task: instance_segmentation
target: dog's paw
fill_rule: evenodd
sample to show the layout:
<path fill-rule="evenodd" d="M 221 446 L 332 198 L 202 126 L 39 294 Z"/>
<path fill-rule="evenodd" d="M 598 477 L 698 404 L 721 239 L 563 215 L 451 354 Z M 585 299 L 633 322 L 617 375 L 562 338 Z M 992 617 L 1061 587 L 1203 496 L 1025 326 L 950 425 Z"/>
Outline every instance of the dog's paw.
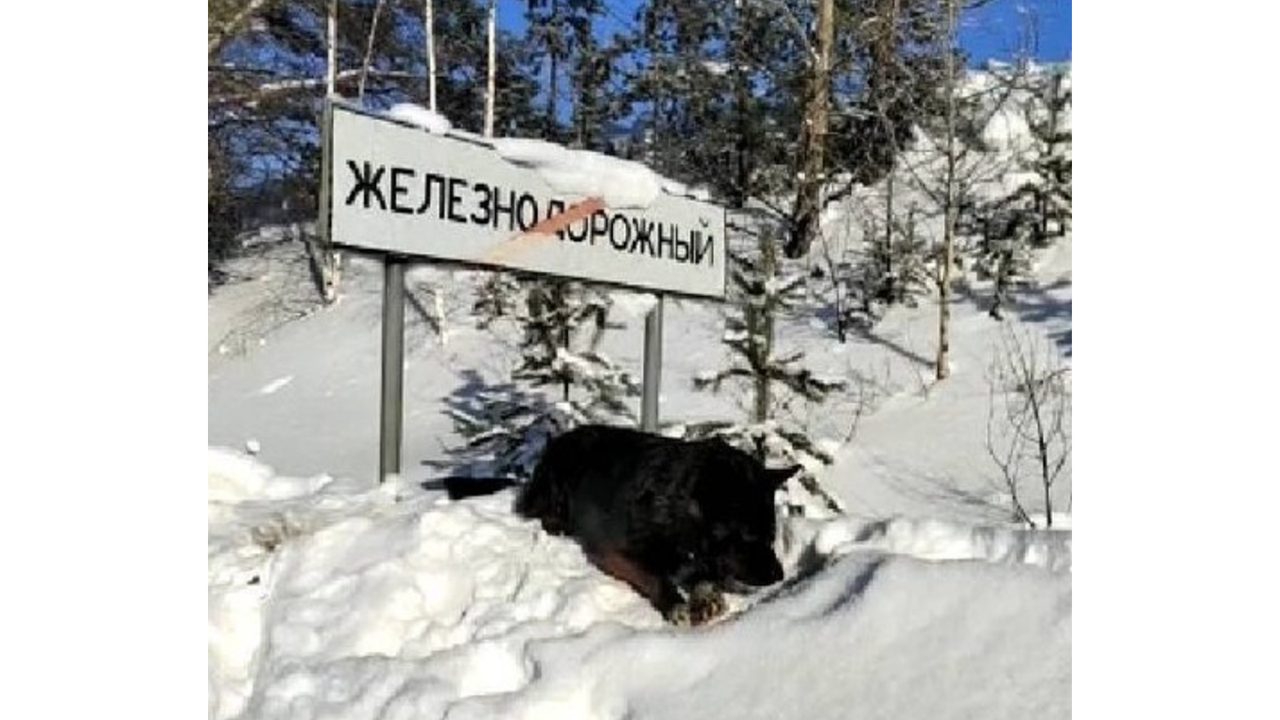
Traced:
<path fill-rule="evenodd" d="M 693 625 L 693 615 L 689 603 L 681 602 L 674 605 L 666 611 L 665 618 L 669 624 L 679 627 L 689 627 Z"/>
<path fill-rule="evenodd" d="M 723 616 L 729 609 L 721 591 L 708 581 L 694 585 L 687 600 L 675 603 L 665 613 L 665 619 L 671 624 L 678 627 L 691 627 L 705 625 Z"/>
<path fill-rule="evenodd" d="M 723 595 L 713 584 L 704 582 L 697 585 L 692 589 L 687 605 L 690 621 L 695 626 L 708 623 L 724 615 L 727 611 L 728 607 Z"/>

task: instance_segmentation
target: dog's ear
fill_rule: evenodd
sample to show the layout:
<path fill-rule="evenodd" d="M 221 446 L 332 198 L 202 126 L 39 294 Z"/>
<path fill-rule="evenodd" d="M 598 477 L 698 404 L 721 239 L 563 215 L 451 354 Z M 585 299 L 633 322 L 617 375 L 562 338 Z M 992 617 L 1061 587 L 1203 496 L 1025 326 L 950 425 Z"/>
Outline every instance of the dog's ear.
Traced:
<path fill-rule="evenodd" d="M 765 469 L 765 476 L 769 487 L 775 490 L 781 487 L 790 478 L 803 471 L 803 467 L 799 465 L 794 465 L 786 468 L 774 469 Z"/>

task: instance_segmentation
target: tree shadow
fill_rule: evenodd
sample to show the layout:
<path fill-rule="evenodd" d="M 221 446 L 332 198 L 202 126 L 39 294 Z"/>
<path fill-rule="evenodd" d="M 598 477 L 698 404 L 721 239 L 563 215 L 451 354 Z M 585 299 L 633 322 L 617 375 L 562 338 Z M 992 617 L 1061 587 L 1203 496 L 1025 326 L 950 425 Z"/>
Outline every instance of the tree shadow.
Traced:
<path fill-rule="evenodd" d="M 484 379 L 476 369 L 465 369 L 460 372 L 462 383 L 445 398 L 443 413 L 452 419 L 458 413 L 478 417 L 484 413 L 485 397 L 494 391 L 513 395 L 519 391 L 512 383 L 492 383 Z M 463 458 L 461 463 L 458 456 L 463 453 L 464 448 L 446 448 L 448 459 L 429 459 L 420 461 L 421 465 L 443 471 L 449 475 L 468 475 L 476 469 L 474 461 Z"/>
<path fill-rule="evenodd" d="M 932 368 L 934 361 L 893 340 L 875 332 L 874 325 L 867 321 L 854 321 L 847 323 L 845 331 L 847 337 L 856 338 L 883 347 L 908 360 L 927 368 Z M 823 303 L 813 310 L 814 315 L 838 338 L 838 333 L 835 329 L 838 321 L 836 309 L 831 303 Z"/>
<path fill-rule="evenodd" d="M 1061 321 L 1066 321 L 1066 327 L 1052 331 L 1047 335 L 1057 344 L 1067 358 L 1072 357 L 1072 329 L 1070 324 L 1072 311 L 1072 299 L 1055 297 L 1051 291 L 1070 288 L 1071 284 L 1069 280 L 1062 279 L 1047 286 L 1033 286 L 1022 289 L 1016 296 L 1016 312 L 1024 322 L 1043 324 Z"/>
<path fill-rule="evenodd" d="M 898 474 L 888 481 L 893 488 L 905 498 L 923 503 L 951 514 L 959 514 L 976 522 L 1005 523 L 1014 518 L 1012 507 L 992 499 L 990 495 L 984 495 L 981 490 L 961 488 L 947 478 L 923 474 Z M 993 486 L 990 491 L 993 495 L 996 490 Z"/>
<path fill-rule="evenodd" d="M 883 347 L 899 355 L 908 360 L 927 368 L 931 368 L 935 365 L 933 360 L 917 353 L 911 349 L 895 341 L 874 332 L 873 328 L 856 326 L 851 330 L 854 336 L 866 341 Z"/>
<path fill-rule="evenodd" d="M 521 419 L 525 430 L 537 430 L 540 418 L 557 418 L 552 402 L 543 393 L 518 386 L 512 382 L 489 382 L 472 368 L 461 371 L 462 384 L 444 399 L 443 413 L 461 426 L 472 420 L 479 426 L 492 422 L 494 428 L 483 428 L 471 435 L 459 428 L 465 440 L 457 446 L 444 448 L 444 458 L 420 460 L 420 464 L 439 472 L 441 476 L 427 481 L 421 485 L 425 489 L 442 489 L 443 477 L 464 478 L 491 481 L 501 477 L 517 480 L 524 479 L 524 475 L 501 471 L 495 448 L 506 445 L 508 450 L 514 447 L 529 465 L 541 452 L 538 433 L 505 433 L 495 427 L 512 419 Z M 495 436 L 503 436 L 495 445 Z M 564 428 L 550 427 L 552 431 Z"/>
<path fill-rule="evenodd" d="M 1011 292 L 1012 306 L 1008 311 L 1016 314 L 1021 321 L 1030 324 L 1043 325 L 1064 323 L 1065 327 L 1050 330 L 1046 335 L 1068 359 L 1072 357 L 1072 330 L 1071 325 L 1072 301 L 1070 297 L 1056 297 L 1054 292 L 1071 288 L 1071 280 L 1060 279 L 1045 285 L 1030 283 L 1017 285 Z M 956 297 L 972 303 L 974 307 L 986 312 L 992 307 L 993 295 L 979 291 L 967 283 L 956 283 Z"/>

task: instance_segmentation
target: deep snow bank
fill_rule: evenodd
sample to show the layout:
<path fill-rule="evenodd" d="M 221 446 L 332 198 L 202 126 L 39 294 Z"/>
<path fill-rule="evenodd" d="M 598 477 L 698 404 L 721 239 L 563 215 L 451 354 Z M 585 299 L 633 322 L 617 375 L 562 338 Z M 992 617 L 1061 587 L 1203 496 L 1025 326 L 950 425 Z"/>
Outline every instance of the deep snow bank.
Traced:
<path fill-rule="evenodd" d="M 713 628 L 672 630 L 634 592 L 591 567 L 573 542 L 548 536 L 510 512 L 511 493 L 455 503 L 412 489 L 364 489 L 326 477 L 284 478 L 237 452 L 210 450 L 210 718 L 441 718 L 920 717 L 1070 717 L 1070 535 L 921 521 L 788 520 L 779 543 L 790 581 L 732 605 L 740 611 Z M 919 558 L 964 559 L 934 563 Z"/>

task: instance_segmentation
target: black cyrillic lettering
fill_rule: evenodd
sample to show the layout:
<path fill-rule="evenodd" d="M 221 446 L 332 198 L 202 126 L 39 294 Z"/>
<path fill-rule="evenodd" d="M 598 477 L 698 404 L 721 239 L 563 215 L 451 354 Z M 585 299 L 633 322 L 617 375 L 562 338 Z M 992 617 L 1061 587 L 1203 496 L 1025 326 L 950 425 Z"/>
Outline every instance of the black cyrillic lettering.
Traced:
<path fill-rule="evenodd" d="M 590 217 L 590 225 L 591 237 L 590 244 L 594 246 L 598 237 L 607 237 L 608 232 L 609 220 L 607 214 L 602 210 L 596 210 Z"/>
<path fill-rule="evenodd" d="M 521 231 L 525 231 L 537 223 L 538 219 L 538 204 L 536 198 L 528 193 L 522 193 L 516 204 L 516 220 Z"/>
<path fill-rule="evenodd" d="M 479 195 L 478 210 L 471 213 L 470 219 L 473 224 L 480 225 L 488 225 L 492 219 L 493 211 L 493 193 L 496 191 L 485 183 L 481 182 L 472 186 L 475 195 Z"/>
<path fill-rule="evenodd" d="M 632 233 L 632 227 L 628 220 L 625 216 L 618 214 L 611 219 L 609 225 L 609 234 L 610 242 L 615 250 L 626 251 L 631 241 Z M 621 238 L 619 231 L 619 224 L 622 229 Z"/>
<path fill-rule="evenodd" d="M 551 218 L 563 213 L 565 208 L 563 200 L 553 199 L 549 201 L 546 218 Z M 565 238 L 565 231 L 562 229 L 556 231 L 557 237 L 562 240 Z"/>
<path fill-rule="evenodd" d="M 385 211 L 387 207 L 384 196 L 379 185 L 383 174 L 385 170 L 385 166 L 379 166 L 375 174 L 369 161 L 363 162 L 363 173 L 353 160 L 348 160 L 348 166 L 354 174 L 356 183 L 346 200 L 345 205 L 352 205 L 358 193 L 363 193 L 363 207 L 367 209 L 370 207 L 370 195 L 375 196 L 380 209 Z"/>
<path fill-rule="evenodd" d="M 714 266 L 713 236 L 708 235 L 702 243 L 694 245 L 695 249 L 692 261 L 696 264 L 701 264 L 704 255 L 708 257 L 708 264 Z"/>
<path fill-rule="evenodd" d="M 635 253 L 639 249 L 647 249 L 646 252 L 652 256 L 654 252 L 651 236 L 653 228 L 653 222 L 640 219 L 633 219 L 633 226 L 635 237 L 630 247 L 629 251 Z"/>
<path fill-rule="evenodd" d="M 444 182 L 445 178 L 434 173 L 425 173 L 423 187 L 423 201 L 416 211 L 419 215 L 425 213 L 427 209 L 431 207 L 433 194 L 432 189 L 433 183 L 436 187 L 437 191 L 436 197 L 439 199 L 436 204 L 440 211 L 440 216 L 443 220 L 443 210 L 444 206 L 443 197 Z"/>
<path fill-rule="evenodd" d="M 401 178 L 405 176 L 411 178 L 415 176 L 416 172 L 411 168 L 391 167 L 391 211 L 404 214 L 411 214 L 415 211 L 411 206 L 400 204 L 400 198 L 408 193 L 409 187 L 401 182 Z"/>
<path fill-rule="evenodd" d="M 657 257 L 675 257 L 675 243 L 678 236 L 678 227 L 659 222 L 658 226 Z M 667 249 L 665 255 L 663 250 L 664 246 Z M 670 236 L 666 231 L 670 228 Z"/>
<path fill-rule="evenodd" d="M 459 207 L 462 201 L 460 190 L 468 187 L 468 183 L 464 179 L 451 177 L 448 180 L 448 201 L 447 214 L 450 221 L 458 223 L 466 223 L 467 217 L 459 212 Z"/>
<path fill-rule="evenodd" d="M 514 217 L 516 201 L 516 196 L 513 190 L 507 192 L 510 203 L 504 206 L 500 201 L 501 191 L 497 188 L 493 188 L 494 207 L 493 222 L 495 228 L 502 228 L 501 216 L 505 214 L 507 218 L 506 225 L 506 229 L 509 231 L 515 230 Z"/>
<path fill-rule="evenodd" d="M 589 223 L 589 218 L 584 217 L 579 221 L 572 223 L 567 229 L 568 236 L 571 241 L 580 243 L 586 240 L 589 235 L 590 230 Z M 580 233 L 574 231 L 580 227 Z"/>
<path fill-rule="evenodd" d="M 674 259 L 678 262 L 684 263 L 690 261 L 691 255 L 691 245 L 695 238 L 699 236 L 699 231 L 690 231 L 691 238 L 686 240 L 677 236 L 674 242 Z"/>

